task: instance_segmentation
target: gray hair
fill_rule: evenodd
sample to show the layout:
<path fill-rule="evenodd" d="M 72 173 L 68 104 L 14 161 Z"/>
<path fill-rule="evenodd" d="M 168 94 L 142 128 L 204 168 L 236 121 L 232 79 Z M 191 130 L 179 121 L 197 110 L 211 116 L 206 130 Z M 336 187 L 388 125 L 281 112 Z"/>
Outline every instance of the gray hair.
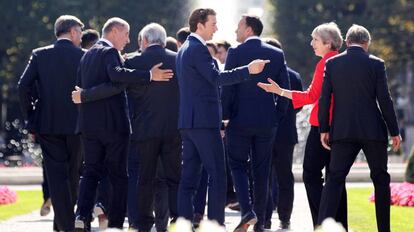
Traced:
<path fill-rule="evenodd" d="M 55 36 L 58 37 L 69 32 L 70 32 L 71 28 L 77 26 L 81 27 L 82 30 L 84 26 L 84 25 L 81 21 L 81 20 L 74 16 L 70 15 L 63 15 L 59 17 L 58 17 L 55 22 L 54 27 Z"/>
<path fill-rule="evenodd" d="M 356 44 L 363 44 L 368 43 L 368 45 L 371 41 L 371 37 L 369 32 L 365 27 L 355 24 L 353 24 L 348 30 L 346 35 L 346 39 L 347 43 L 351 44 L 355 43 Z"/>
<path fill-rule="evenodd" d="M 147 40 L 149 44 L 158 44 L 164 47 L 166 46 L 166 31 L 164 27 L 159 24 L 155 23 L 150 23 L 143 27 L 143 28 L 140 32 L 141 37 L 142 35 L 142 39 L 146 39 Z"/>
<path fill-rule="evenodd" d="M 336 23 L 332 22 L 328 23 L 325 23 L 318 26 L 313 30 L 312 35 L 316 35 L 319 36 L 324 44 L 330 43 L 331 45 L 331 50 L 338 50 L 341 48 L 343 41 L 340 30 Z"/>
<path fill-rule="evenodd" d="M 127 27 L 129 30 L 129 23 L 124 20 L 118 17 L 115 17 L 108 19 L 105 23 L 102 29 L 102 34 L 104 37 L 110 32 L 111 32 L 114 27 L 120 28 L 121 27 Z"/>

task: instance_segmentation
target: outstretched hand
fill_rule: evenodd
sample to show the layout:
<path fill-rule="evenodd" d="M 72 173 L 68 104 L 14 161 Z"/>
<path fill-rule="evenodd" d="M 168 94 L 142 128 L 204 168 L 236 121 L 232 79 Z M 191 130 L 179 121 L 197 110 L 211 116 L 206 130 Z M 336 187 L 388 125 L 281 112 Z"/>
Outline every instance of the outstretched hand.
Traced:
<path fill-rule="evenodd" d="M 151 81 L 169 81 L 173 76 L 174 75 L 172 70 L 170 69 L 160 69 L 160 66 L 162 66 L 162 63 L 161 63 L 154 65 L 151 69 L 152 77 Z"/>
<path fill-rule="evenodd" d="M 257 74 L 263 71 L 264 68 L 267 63 L 270 63 L 270 60 L 267 60 L 257 59 L 249 63 L 248 67 L 250 75 L 251 74 Z"/>
<path fill-rule="evenodd" d="M 270 78 L 267 79 L 269 83 L 263 83 L 261 82 L 257 83 L 258 87 L 259 87 L 268 92 L 274 93 L 280 95 L 280 94 L 282 90 L 278 84 Z"/>

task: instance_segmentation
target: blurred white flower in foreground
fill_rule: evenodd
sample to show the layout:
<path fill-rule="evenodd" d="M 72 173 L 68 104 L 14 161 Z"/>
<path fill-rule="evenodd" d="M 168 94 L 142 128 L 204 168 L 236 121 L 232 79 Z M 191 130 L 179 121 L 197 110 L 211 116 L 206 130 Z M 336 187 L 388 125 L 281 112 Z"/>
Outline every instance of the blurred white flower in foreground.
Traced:
<path fill-rule="evenodd" d="M 334 219 L 330 218 L 328 218 L 324 220 L 321 226 L 320 226 L 314 231 L 317 232 L 346 232 L 346 231 L 342 225 L 343 224 L 337 223 Z"/>

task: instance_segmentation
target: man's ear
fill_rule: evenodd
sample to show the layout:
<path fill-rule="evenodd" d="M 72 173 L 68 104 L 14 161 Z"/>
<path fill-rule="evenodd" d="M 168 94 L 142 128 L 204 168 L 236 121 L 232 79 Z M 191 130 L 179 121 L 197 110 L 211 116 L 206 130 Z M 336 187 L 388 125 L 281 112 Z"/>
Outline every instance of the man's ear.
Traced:
<path fill-rule="evenodd" d="M 199 29 L 203 29 L 205 27 L 202 23 L 198 22 L 200 23 L 197 23 L 197 31 Z"/>

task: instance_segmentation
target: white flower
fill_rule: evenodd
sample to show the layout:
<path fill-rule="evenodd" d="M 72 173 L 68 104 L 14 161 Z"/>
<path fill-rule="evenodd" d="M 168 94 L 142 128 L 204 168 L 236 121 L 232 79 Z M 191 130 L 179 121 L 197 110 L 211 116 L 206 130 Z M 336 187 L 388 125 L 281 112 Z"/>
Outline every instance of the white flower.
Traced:
<path fill-rule="evenodd" d="M 346 231 L 343 226 L 339 223 L 337 223 L 334 219 L 330 218 L 328 218 L 324 220 L 321 226 L 320 226 L 314 231 L 319 232 L 346 232 Z"/>

